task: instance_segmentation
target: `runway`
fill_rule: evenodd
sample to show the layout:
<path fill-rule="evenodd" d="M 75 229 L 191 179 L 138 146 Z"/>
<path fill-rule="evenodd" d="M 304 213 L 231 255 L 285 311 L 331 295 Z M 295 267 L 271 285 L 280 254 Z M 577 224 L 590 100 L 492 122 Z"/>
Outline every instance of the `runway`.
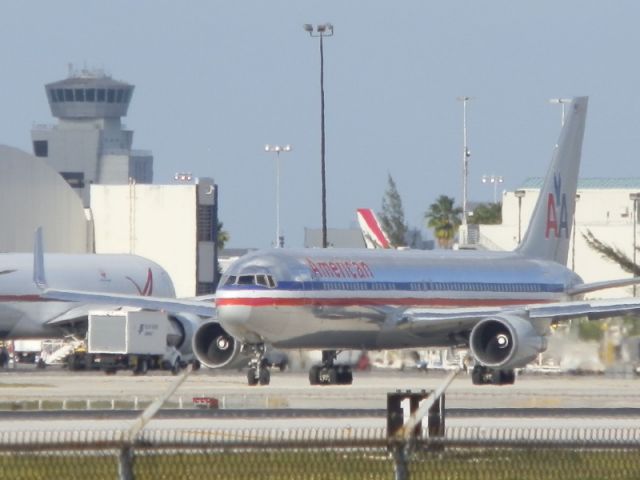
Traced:
<path fill-rule="evenodd" d="M 200 437 L 204 431 L 215 432 L 223 438 L 250 432 L 267 432 L 271 435 L 289 435 L 299 430 L 332 431 L 337 435 L 369 429 L 383 431 L 386 427 L 386 401 L 388 392 L 437 388 L 444 378 L 443 373 L 377 371 L 357 373 L 352 386 L 310 386 L 305 373 L 274 372 L 271 385 L 264 387 L 247 387 L 244 372 L 202 371 L 191 375 L 171 399 L 173 408 L 159 413 L 146 428 L 146 432 L 171 432 Z M 571 438 L 592 435 L 640 435 L 640 379 L 596 376 L 521 376 L 513 386 L 473 386 L 466 374 L 460 374 L 446 393 L 447 417 L 447 435 L 492 436 L 496 430 L 529 431 L 566 432 Z M 94 435 L 110 437 L 131 427 L 137 413 L 129 406 L 113 411 L 103 408 L 86 412 L 10 412 L 1 405 L 40 399 L 45 402 L 91 400 L 98 402 L 114 401 L 123 405 L 136 399 L 140 407 L 162 394 L 177 379 L 169 375 L 152 375 L 135 377 L 127 373 L 110 376 L 98 373 L 73 374 L 63 371 L 18 370 L 0 373 L 0 442 L 15 441 L 17 435 L 34 435 L 45 438 L 44 432 L 90 432 Z M 201 396 L 217 398 L 221 407 L 219 411 L 193 410 L 192 398 Z"/>

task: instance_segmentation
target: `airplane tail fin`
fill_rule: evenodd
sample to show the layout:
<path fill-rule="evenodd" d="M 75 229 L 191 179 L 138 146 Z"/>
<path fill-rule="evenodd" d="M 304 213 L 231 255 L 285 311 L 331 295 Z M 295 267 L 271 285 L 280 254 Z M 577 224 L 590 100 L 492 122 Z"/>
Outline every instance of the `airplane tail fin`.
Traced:
<path fill-rule="evenodd" d="M 516 251 L 528 257 L 555 261 L 566 266 L 575 209 L 578 176 L 588 101 L 588 97 L 575 97 L 569 105 L 569 111 L 553 153 L 551 164 L 547 173 L 531 218 L 528 229 L 521 244 Z"/>
<path fill-rule="evenodd" d="M 371 209 L 359 208 L 361 209 L 357 209 L 357 217 L 365 242 L 367 249 L 386 249 L 393 248 L 386 234 L 382 228 L 377 216 Z"/>

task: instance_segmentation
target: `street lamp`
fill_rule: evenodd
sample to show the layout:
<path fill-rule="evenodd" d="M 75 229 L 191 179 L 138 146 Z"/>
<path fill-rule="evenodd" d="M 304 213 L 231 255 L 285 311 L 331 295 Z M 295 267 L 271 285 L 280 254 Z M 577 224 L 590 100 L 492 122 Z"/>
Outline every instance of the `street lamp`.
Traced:
<path fill-rule="evenodd" d="M 265 151 L 269 153 L 276 152 L 276 239 L 275 248 L 282 248 L 284 242 L 280 230 L 280 152 L 290 152 L 292 149 L 291 145 L 286 145 L 282 146 L 278 145 L 271 145 L 267 144 L 265 147 Z"/>
<path fill-rule="evenodd" d="M 634 269 L 637 264 L 636 259 L 637 251 L 636 242 L 637 236 L 636 231 L 637 223 L 638 205 L 638 201 L 640 198 L 640 193 L 630 193 L 629 197 L 633 202 L 633 257 Z M 634 298 L 636 295 L 636 283 L 633 286 L 633 292 Z"/>
<path fill-rule="evenodd" d="M 518 199 L 518 245 L 520 245 L 521 241 L 521 216 L 522 202 L 522 198 L 525 196 L 526 192 L 525 190 L 515 190 L 514 194 Z"/>
<path fill-rule="evenodd" d="M 467 142 L 467 102 L 473 99 L 473 97 L 465 96 L 459 96 L 456 100 L 463 102 L 463 189 L 462 210 L 463 208 L 462 217 L 462 222 L 466 230 L 467 218 L 467 191 L 468 169 L 468 161 L 471 154 Z"/>
<path fill-rule="evenodd" d="M 325 157 L 325 113 L 324 90 L 324 67 L 323 44 L 323 38 L 333 36 L 333 25 L 329 23 L 314 26 L 310 24 L 304 24 L 303 29 L 309 33 L 311 37 L 319 37 L 320 53 L 320 82 L 321 104 L 321 165 L 322 211 L 322 248 L 328 247 L 327 234 L 326 205 L 326 180 Z"/>
<path fill-rule="evenodd" d="M 549 103 L 556 104 L 560 104 L 561 106 L 561 125 L 564 126 L 565 120 L 565 105 L 571 103 L 572 99 L 568 98 L 551 98 L 553 99 L 549 99 Z"/>
<path fill-rule="evenodd" d="M 502 183 L 505 181 L 504 180 L 503 176 L 491 175 L 482 175 L 481 181 L 485 184 L 493 184 L 494 190 L 494 198 L 493 203 L 497 203 L 497 185 Z"/>

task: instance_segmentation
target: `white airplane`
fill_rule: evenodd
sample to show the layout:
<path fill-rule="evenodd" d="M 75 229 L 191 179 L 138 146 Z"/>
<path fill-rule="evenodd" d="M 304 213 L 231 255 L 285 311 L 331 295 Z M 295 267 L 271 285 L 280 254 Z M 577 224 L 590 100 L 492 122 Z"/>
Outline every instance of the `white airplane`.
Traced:
<path fill-rule="evenodd" d="M 115 302 L 145 307 L 144 302 L 171 312 L 188 312 L 211 318 L 198 328 L 193 337 L 193 350 L 203 365 L 214 368 L 226 365 L 241 353 L 252 355 L 248 377 L 249 385 L 269 384 L 269 371 L 264 360 L 265 344 L 281 349 L 323 349 L 323 362 L 309 369 L 310 384 L 351 384 L 353 375 L 349 366 L 335 364 L 336 352 L 345 349 L 367 350 L 454 346 L 469 347 L 476 364 L 472 376 L 473 384 L 509 384 L 515 381 L 514 369 L 524 366 L 546 349 L 551 324 L 560 320 L 582 317 L 597 319 L 640 310 L 640 299 L 600 300 L 575 300 L 586 292 L 638 283 L 638 278 L 588 284 L 566 266 L 588 100 L 580 96 L 572 102 L 527 232 L 521 245 L 514 252 L 462 251 L 412 251 L 349 249 L 277 249 L 254 252 L 237 260 L 222 277 L 214 303 L 118 296 Z M 107 302 L 112 297 L 98 292 L 75 291 L 46 285 L 41 252 L 36 251 L 35 278 L 45 297 L 76 301 Z"/>
<path fill-rule="evenodd" d="M 93 304 L 84 302 L 62 301 L 44 297 L 33 281 L 34 255 L 26 253 L 5 253 L 0 255 L 0 339 L 57 338 L 68 335 L 83 337 L 87 328 L 87 318 L 89 311 L 104 308 L 107 304 Z M 47 254 L 48 275 L 55 284 L 70 289 L 87 289 L 111 295 L 120 294 L 149 298 L 153 295 L 175 297 L 173 284 L 167 272 L 157 264 L 145 258 L 133 255 L 79 254 Z M 191 342 L 193 333 L 200 322 L 200 317 L 193 315 L 184 315 L 177 313 L 170 317 L 172 329 L 170 341 L 186 356 L 192 355 Z M 36 236 L 36 250 L 42 251 L 40 231 Z"/>

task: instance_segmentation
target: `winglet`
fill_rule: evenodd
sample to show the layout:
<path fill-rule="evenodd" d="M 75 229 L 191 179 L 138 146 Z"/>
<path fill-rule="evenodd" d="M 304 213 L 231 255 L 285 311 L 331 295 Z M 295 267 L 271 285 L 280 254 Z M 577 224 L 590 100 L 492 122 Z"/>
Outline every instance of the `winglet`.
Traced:
<path fill-rule="evenodd" d="M 38 227 L 35 233 L 34 242 L 34 254 L 33 277 L 34 282 L 39 289 L 44 290 L 48 287 L 46 280 L 44 266 L 43 240 L 42 227 Z"/>

